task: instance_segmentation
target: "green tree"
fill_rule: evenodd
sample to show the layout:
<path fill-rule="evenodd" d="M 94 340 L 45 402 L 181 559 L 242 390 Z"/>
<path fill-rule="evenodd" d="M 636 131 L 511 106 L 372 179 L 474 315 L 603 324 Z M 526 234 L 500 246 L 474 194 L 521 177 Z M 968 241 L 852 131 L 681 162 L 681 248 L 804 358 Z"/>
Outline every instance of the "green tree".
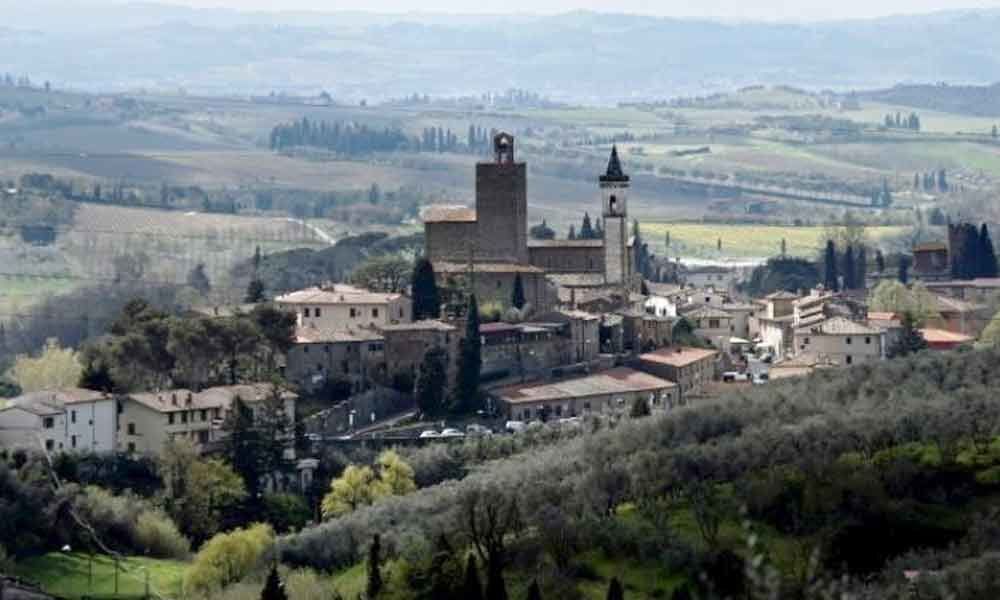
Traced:
<path fill-rule="evenodd" d="M 197 542 L 203 541 L 218 533 L 223 524 L 247 495 L 243 480 L 225 463 L 218 459 L 202 459 L 197 449 L 190 441 L 178 438 L 166 443 L 158 458 L 157 467 L 163 483 L 163 506 L 169 516 L 181 526 L 183 532 Z"/>
<path fill-rule="evenodd" d="M 461 596 L 462 600 L 482 600 L 482 588 L 479 577 L 479 573 L 475 554 L 469 554 L 467 562 Z"/>
<path fill-rule="evenodd" d="M 643 398 L 637 396 L 633 401 L 630 408 L 630 416 L 633 418 L 639 418 L 651 415 L 649 403 Z"/>
<path fill-rule="evenodd" d="M 883 253 L 881 249 L 877 249 L 875 258 L 877 271 L 880 275 L 885 271 L 886 265 L 885 258 Z"/>
<path fill-rule="evenodd" d="M 367 600 L 375 600 L 381 592 L 383 585 L 381 570 L 381 551 L 380 536 L 376 533 L 369 548 L 367 566 L 366 595 Z"/>
<path fill-rule="evenodd" d="M 446 365 L 447 361 L 447 351 L 436 345 L 425 353 L 416 382 L 416 397 L 417 405 L 422 413 L 431 416 L 439 415 L 445 411 L 445 392 L 447 381 Z"/>
<path fill-rule="evenodd" d="M 495 566 L 489 565 L 487 568 L 487 582 L 485 594 L 485 600 L 508 600 L 508 596 L 501 566 Z"/>
<path fill-rule="evenodd" d="M 526 303 L 525 292 L 521 275 L 518 271 L 515 275 L 512 297 L 512 306 L 519 310 L 523 309 Z"/>
<path fill-rule="evenodd" d="M 404 292 L 409 285 L 412 272 L 411 263 L 405 258 L 399 255 L 380 255 L 367 259 L 351 272 L 351 283 L 375 292 L 399 293 Z"/>
<path fill-rule="evenodd" d="M 589 213 L 585 212 L 583 219 L 581 228 L 577 237 L 580 239 L 592 239 L 595 237 L 594 232 Z"/>
<path fill-rule="evenodd" d="M 839 281 L 836 246 L 833 240 L 829 239 L 826 246 L 824 261 L 825 271 L 824 284 L 826 288 L 831 291 L 839 291 Z"/>
<path fill-rule="evenodd" d="M 854 277 L 855 284 L 857 288 L 862 290 L 866 289 L 868 261 L 866 246 L 861 246 L 859 249 L 855 259 L 856 273 Z"/>
<path fill-rule="evenodd" d="M 76 352 L 70 348 L 62 348 L 54 338 L 48 340 L 38 356 L 18 355 L 7 374 L 7 378 L 16 384 L 25 392 L 67 388 L 77 385 L 81 378 L 83 370 Z"/>
<path fill-rule="evenodd" d="M 911 258 L 908 256 L 901 256 L 899 260 L 898 273 L 898 281 L 906 286 L 909 280 L 909 270 L 911 262 Z"/>
<path fill-rule="evenodd" d="M 200 262 L 189 272 L 187 280 L 188 285 L 204 296 L 208 294 L 211 290 L 211 283 L 205 271 L 205 264 Z"/>
<path fill-rule="evenodd" d="M 841 270 L 843 274 L 843 285 L 845 290 L 849 290 L 858 289 L 855 280 L 857 272 L 853 247 L 848 246 L 843 256 L 843 266 Z"/>
<path fill-rule="evenodd" d="M 542 598 L 539 586 L 537 580 L 533 580 L 527 591 L 527 600 L 542 600 Z"/>
<path fill-rule="evenodd" d="M 994 246 L 986 223 L 982 223 L 980 230 L 978 241 L 979 246 L 978 250 L 979 264 L 978 273 L 979 277 L 997 277 L 1000 272 Z"/>
<path fill-rule="evenodd" d="M 399 454 L 393 450 L 385 450 L 377 457 L 376 462 L 378 469 L 378 482 L 380 486 L 380 495 L 405 495 L 416 491 L 413 468 L 401 458 Z"/>
<path fill-rule="evenodd" d="M 622 585 L 617 577 L 613 577 L 610 582 L 606 596 L 606 600 L 624 600 L 624 593 Z"/>
<path fill-rule="evenodd" d="M 529 234 L 533 239 L 540 240 L 551 240 L 555 238 L 555 231 L 548 226 L 546 220 L 543 219 L 541 224 L 533 226 L 529 229 Z"/>
<path fill-rule="evenodd" d="M 478 303 L 474 294 L 469 296 L 469 302 L 466 317 L 466 329 L 465 334 L 459 345 L 458 373 L 451 403 L 453 411 L 461 413 L 473 412 L 479 407 L 480 395 L 480 383 L 482 363 L 480 326 Z"/>
<path fill-rule="evenodd" d="M 225 442 L 225 455 L 229 463 L 244 481 L 251 502 L 255 502 L 259 496 L 261 479 L 265 473 L 264 447 L 262 443 L 261 433 L 255 425 L 253 411 L 238 395 L 233 401 L 223 427 L 229 434 Z"/>
<path fill-rule="evenodd" d="M 328 519 L 352 512 L 362 506 L 368 505 L 383 494 L 383 490 L 376 478 L 374 471 L 369 466 L 362 466 L 348 465 L 340 476 L 331 482 L 329 493 L 323 499 L 321 505 L 321 511 L 324 518 Z"/>
<path fill-rule="evenodd" d="M 997 312 L 991 319 L 980 335 L 980 341 L 985 344 L 993 346 L 1000 345 L 1000 312 Z"/>
<path fill-rule="evenodd" d="M 940 316 L 936 309 L 936 301 L 933 295 L 919 282 L 908 287 L 897 281 L 882 281 L 871 292 L 868 299 L 869 310 L 879 312 L 892 312 L 900 315 L 909 314 L 915 319 L 917 323 L 922 323 Z"/>
<path fill-rule="evenodd" d="M 573 240 L 577 239 L 577 235 L 575 230 L 575 226 L 571 224 L 569 228 L 569 229 L 567 237 L 569 240 Z"/>
<path fill-rule="evenodd" d="M 270 570 L 261 595 L 261 600 L 287 600 L 288 597 L 285 591 L 285 587 L 279 576 L 276 562 Z"/>
<path fill-rule="evenodd" d="M 927 348 L 927 343 L 917 326 L 915 316 L 908 312 L 903 314 L 902 323 L 902 329 L 898 340 L 889 351 L 889 356 L 894 358 L 906 356 L 920 351 Z"/>
<path fill-rule="evenodd" d="M 412 279 L 413 320 L 434 319 L 440 318 L 441 300 L 432 263 L 425 258 L 421 258 L 416 261 L 413 272 Z"/>
<path fill-rule="evenodd" d="M 255 277 L 249 282 L 244 298 L 245 303 L 254 303 L 263 302 L 265 299 L 265 289 L 262 281 L 259 278 Z"/>
<path fill-rule="evenodd" d="M 230 532 L 216 535 L 201 548 L 185 574 L 185 590 L 186 594 L 199 593 L 211 595 L 228 585 L 239 581 L 248 575 L 256 568 L 265 552 L 273 546 L 274 534 L 269 525 L 256 524 L 244 529 L 237 529 Z"/>

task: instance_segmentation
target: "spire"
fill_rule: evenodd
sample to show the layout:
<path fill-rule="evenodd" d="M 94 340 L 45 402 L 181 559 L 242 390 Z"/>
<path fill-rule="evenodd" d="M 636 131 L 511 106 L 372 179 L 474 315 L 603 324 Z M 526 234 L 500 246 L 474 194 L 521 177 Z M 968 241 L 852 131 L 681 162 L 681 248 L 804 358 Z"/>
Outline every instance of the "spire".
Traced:
<path fill-rule="evenodd" d="M 606 172 L 606 174 L 600 177 L 600 181 L 615 182 L 627 182 L 630 178 L 623 172 L 618 154 L 616 145 L 613 145 Z"/>

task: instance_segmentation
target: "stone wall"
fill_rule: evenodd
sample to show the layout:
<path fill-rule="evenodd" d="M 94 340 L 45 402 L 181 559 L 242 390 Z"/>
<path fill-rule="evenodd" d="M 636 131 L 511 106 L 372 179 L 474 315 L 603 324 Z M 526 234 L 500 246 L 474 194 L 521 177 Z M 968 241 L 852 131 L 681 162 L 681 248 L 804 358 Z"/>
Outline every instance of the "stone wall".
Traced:
<path fill-rule="evenodd" d="M 525 163 L 477 163 L 476 168 L 476 209 L 478 228 L 478 235 L 476 239 L 476 260 L 483 261 L 516 262 L 524 264 L 528 263 L 527 240 L 527 184 Z"/>
<path fill-rule="evenodd" d="M 604 252 L 603 245 L 581 246 L 553 246 L 545 246 L 529 247 L 530 264 L 543 269 L 549 273 L 604 273 Z"/>

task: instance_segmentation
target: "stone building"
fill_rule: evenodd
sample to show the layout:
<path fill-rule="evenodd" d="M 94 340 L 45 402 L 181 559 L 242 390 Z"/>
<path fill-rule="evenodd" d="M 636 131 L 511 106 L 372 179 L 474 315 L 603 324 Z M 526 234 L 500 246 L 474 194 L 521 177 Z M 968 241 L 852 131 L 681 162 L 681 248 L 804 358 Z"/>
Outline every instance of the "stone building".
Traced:
<path fill-rule="evenodd" d="M 373 328 L 384 325 L 409 322 L 412 318 L 412 301 L 402 294 L 373 292 L 345 284 L 337 284 L 304 289 L 280 296 L 275 301 L 279 307 L 296 314 L 299 328 L 310 327 L 332 330 L 337 329 L 369 327 Z"/>
<path fill-rule="evenodd" d="M 383 380 L 385 372 L 384 339 L 380 332 L 367 328 L 321 328 L 310 326 L 296 328 L 296 342 L 287 353 L 285 375 L 288 380 L 306 390 L 312 391 L 320 388 L 328 381 L 341 381 L 350 384 L 352 393 L 362 391 L 373 380 Z"/>
<path fill-rule="evenodd" d="M 627 197 L 630 185 L 629 175 L 624 174 L 616 149 L 612 149 L 606 172 L 597 179 L 602 203 L 603 239 L 565 240 L 529 240 L 527 234 L 527 171 L 525 163 L 516 161 L 514 136 L 501 132 L 494 137 L 494 156 L 492 162 L 481 162 L 476 165 L 475 207 L 453 206 L 431 206 L 421 214 L 425 225 L 425 255 L 433 264 L 442 285 L 464 285 L 487 298 L 509 305 L 514 280 L 519 274 L 524 284 L 527 300 L 535 309 L 546 310 L 558 303 L 559 282 L 545 276 L 558 274 L 587 275 L 587 288 L 616 287 L 626 289 L 634 287 L 632 256 L 627 218 Z"/>
<path fill-rule="evenodd" d="M 652 352 L 640 355 L 637 362 L 638 368 L 643 371 L 675 383 L 679 386 L 679 400 L 684 404 L 689 397 L 698 395 L 702 391 L 703 387 L 714 379 L 719 352 L 715 350 L 686 347 L 668 347 Z"/>
<path fill-rule="evenodd" d="M 426 352 L 436 346 L 445 350 L 448 357 L 446 367 L 449 388 L 453 382 L 457 371 L 458 347 L 461 336 L 456 327 L 439 320 L 423 320 L 412 322 L 385 326 L 380 329 L 384 340 L 384 349 L 387 383 L 399 382 L 404 380 L 410 383 L 415 383 Z"/>

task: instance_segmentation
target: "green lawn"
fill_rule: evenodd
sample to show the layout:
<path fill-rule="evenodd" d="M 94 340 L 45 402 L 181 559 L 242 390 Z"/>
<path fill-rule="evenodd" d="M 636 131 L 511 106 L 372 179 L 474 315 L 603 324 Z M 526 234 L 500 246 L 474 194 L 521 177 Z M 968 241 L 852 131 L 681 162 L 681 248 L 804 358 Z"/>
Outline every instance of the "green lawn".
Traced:
<path fill-rule="evenodd" d="M 49 593 L 69 599 L 75 599 L 90 594 L 113 594 L 115 590 L 115 563 L 110 557 L 95 555 L 93 561 L 93 577 L 90 576 L 90 562 L 88 554 L 52 552 L 48 554 L 22 561 L 16 564 L 15 575 L 37 582 Z M 119 564 L 118 591 L 120 595 L 140 595 L 144 593 L 146 574 L 148 570 L 150 590 L 171 597 L 180 597 L 183 579 L 187 564 L 179 561 L 131 557 Z"/>

